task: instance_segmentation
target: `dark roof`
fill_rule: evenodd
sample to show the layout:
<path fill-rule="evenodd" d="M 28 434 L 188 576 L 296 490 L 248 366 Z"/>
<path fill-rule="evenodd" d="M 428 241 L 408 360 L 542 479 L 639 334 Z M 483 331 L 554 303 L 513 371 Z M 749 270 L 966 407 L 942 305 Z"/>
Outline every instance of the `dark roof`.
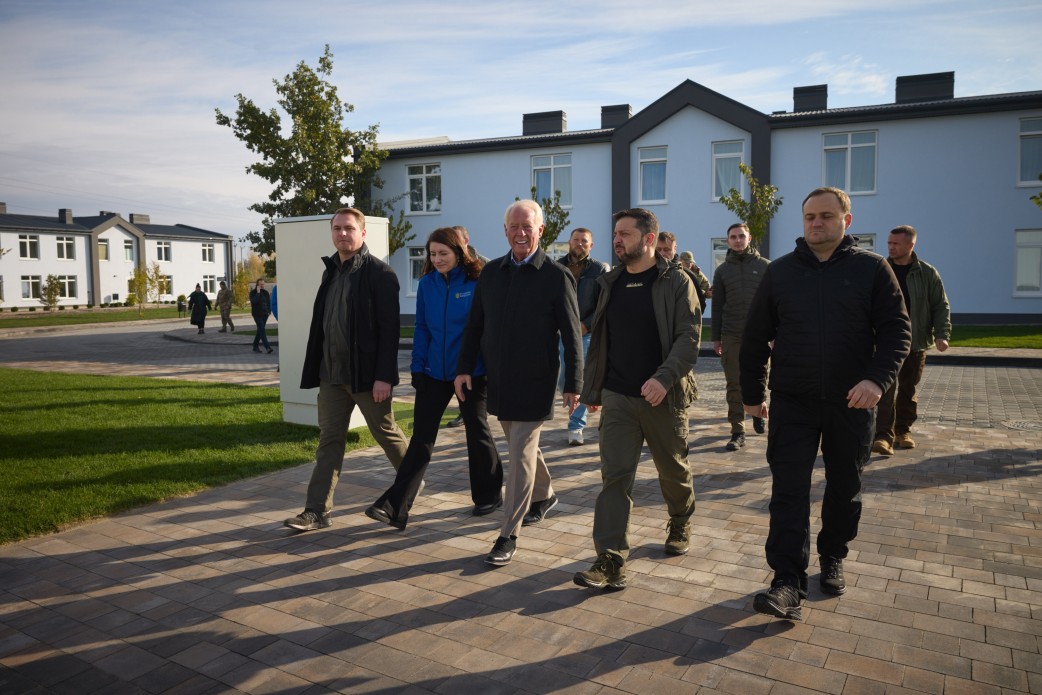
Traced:
<path fill-rule="evenodd" d="M 0 214 L 0 229 L 15 230 L 60 232 L 90 234 L 93 230 L 115 218 L 120 218 L 120 223 L 139 230 L 147 237 L 167 237 L 171 238 L 229 240 L 232 236 L 180 224 L 174 225 L 132 224 L 114 212 L 101 215 L 89 216 L 74 216 L 74 223 L 63 223 L 55 216 L 45 216 L 14 214 Z"/>
<path fill-rule="evenodd" d="M 146 237 L 161 237 L 203 239 L 223 240 L 232 239 L 231 235 L 222 234 L 181 224 L 171 225 L 141 224 L 134 225 L 143 232 Z"/>
<path fill-rule="evenodd" d="M 411 157 L 437 153 L 453 153 L 508 150 L 533 148 L 546 146 L 574 145 L 601 142 L 610 142 L 614 129 L 609 128 L 522 136 L 513 136 L 455 141 L 440 143 L 389 148 L 389 159 Z"/>
<path fill-rule="evenodd" d="M 92 229 L 77 222 L 70 224 L 60 222 L 55 215 L 50 217 L 15 214 L 2 214 L 0 218 L 0 228 L 7 229 L 48 231 L 78 233 L 90 233 Z"/>

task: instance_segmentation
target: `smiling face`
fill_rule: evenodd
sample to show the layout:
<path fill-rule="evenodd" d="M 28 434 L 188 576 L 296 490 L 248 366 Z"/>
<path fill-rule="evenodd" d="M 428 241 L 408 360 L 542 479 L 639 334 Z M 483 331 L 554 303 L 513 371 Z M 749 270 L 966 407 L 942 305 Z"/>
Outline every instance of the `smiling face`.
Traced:
<path fill-rule="evenodd" d="M 820 260 L 827 260 L 839 245 L 852 220 L 850 212 L 844 213 L 839 198 L 831 193 L 826 192 L 811 196 L 804 202 L 803 211 L 804 238 L 811 249 Z"/>
<path fill-rule="evenodd" d="M 521 206 L 514 206 L 510 211 L 504 226 L 505 234 L 515 260 L 521 261 L 528 257 L 538 248 L 539 240 L 544 229 L 543 224 L 537 224 L 537 216 L 532 209 Z"/>
<path fill-rule="evenodd" d="M 333 243 L 342 262 L 348 260 L 361 250 L 366 232 L 364 226 L 364 222 L 360 221 L 358 217 L 349 213 L 341 213 L 334 216 L 331 223 L 331 234 Z"/>
<path fill-rule="evenodd" d="M 437 242 L 431 241 L 428 246 L 428 251 L 431 263 L 435 270 L 443 275 L 447 275 L 458 263 L 458 259 L 455 252 L 450 246 Z"/>

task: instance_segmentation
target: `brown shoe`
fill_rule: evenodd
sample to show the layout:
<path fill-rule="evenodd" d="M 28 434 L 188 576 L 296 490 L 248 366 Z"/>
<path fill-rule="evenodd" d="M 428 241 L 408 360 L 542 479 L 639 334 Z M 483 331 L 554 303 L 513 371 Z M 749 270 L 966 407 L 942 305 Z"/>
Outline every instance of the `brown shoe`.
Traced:
<path fill-rule="evenodd" d="M 884 439 L 876 439 L 873 443 L 871 450 L 873 452 L 885 456 L 894 456 L 894 451 L 892 445 Z"/>
<path fill-rule="evenodd" d="M 902 449 L 912 449 L 916 448 L 916 443 L 909 433 L 904 433 L 902 434 L 898 434 L 895 439 L 895 445 Z"/>

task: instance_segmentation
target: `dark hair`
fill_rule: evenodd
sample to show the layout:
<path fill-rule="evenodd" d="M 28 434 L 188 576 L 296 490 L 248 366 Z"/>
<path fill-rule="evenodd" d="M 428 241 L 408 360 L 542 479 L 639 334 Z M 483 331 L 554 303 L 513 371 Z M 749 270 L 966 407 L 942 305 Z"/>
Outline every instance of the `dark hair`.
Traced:
<path fill-rule="evenodd" d="M 810 192 L 805 198 L 801 205 L 801 209 L 810 198 L 826 194 L 832 194 L 837 198 L 840 204 L 842 213 L 845 215 L 851 212 L 851 202 L 847 193 L 841 189 L 834 187 L 819 187 Z"/>
<path fill-rule="evenodd" d="M 728 237 L 730 232 L 733 228 L 744 228 L 748 234 L 749 229 L 747 224 L 740 222 L 732 224 L 728 227 L 727 232 Z"/>
<path fill-rule="evenodd" d="M 669 242 L 672 244 L 676 244 L 676 236 L 671 232 L 667 231 L 663 231 L 658 234 L 657 239 L 658 242 Z"/>
<path fill-rule="evenodd" d="M 900 225 L 891 230 L 889 234 L 902 234 L 907 235 L 913 242 L 916 238 L 916 230 L 910 225 Z"/>
<path fill-rule="evenodd" d="M 631 218 L 635 220 L 636 225 L 644 235 L 653 233 L 657 235 L 659 231 L 659 224 L 657 218 L 653 212 L 643 208 L 633 208 L 619 211 L 614 213 L 612 217 L 613 224 L 618 222 L 621 218 Z"/>
<path fill-rule="evenodd" d="M 470 255 L 469 250 L 461 234 L 456 227 L 443 227 L 434 230 L 429 236 L 425 245 L 426 253 L 424 264 L 421 273 L 421 277 L 433 271 L 434 267 L 430 259 L 430 244 L 433 242 L 442 244 L 451 248 L 455 253 L 458 265 L 462 266 L 467 279 L 477 279 L 484 264 L 481 260 Z"/>

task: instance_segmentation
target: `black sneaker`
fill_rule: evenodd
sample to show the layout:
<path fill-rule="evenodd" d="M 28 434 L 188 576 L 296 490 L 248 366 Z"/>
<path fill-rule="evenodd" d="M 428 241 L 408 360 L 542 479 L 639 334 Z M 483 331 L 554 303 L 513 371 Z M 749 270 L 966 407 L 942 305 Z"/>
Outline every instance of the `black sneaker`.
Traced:
<path fill-rule="evenodd" d="M 503 500 L 501 496 L 494 502 L 486 504 L 476 504 L 472 511 L 472 516 L 485 516 L 494 512 L 503 506 Z"/>
<path fill-rule="evenodd" d="M 461 426 L 464 424 L 462 414 L 460 414 L 454 419 L 448 422 L 446 426 L 450 428 L 456 428 Z"/>
<path fill-rule="evenodd" d="M 322 529 L 331 526 L 331 521 L 328 514 L 319 514 L 310 510 L 304 510 L 300 515 L 284 520 L 284 526 L 300 531 L 306 531 Z"/>
<path fill-rule="evenodd" d="M 819 559 L 820 571 L 820 588 L 824 593 L 832 595 L 842 595 L 845 591 L 845 580 L 842 565 L 842 559 L 828 556 L 821 556 Z"/>
<path fill-rule="evenodd" d="M 689 541 L 690 525 L 689 521 L 680 522 L 670 519 L 668 523 L 668 533 L 664 548 L 667 555 L 682 555 L 687 553 L 689 549 Z"/>
<path fill-rule="evenodd" d="M 756 434 L 764 434 L 766 429 L 765 419 L 760 417 L 753 417 L 753 427 Z"/>
<path fill-rule="evenodd" d="M 589 570 L 578 572 L 574 575 L 573 582 L 578 586 L 616 591 L 626 588 L 626 578 L 623 559 L 609 553 L 601 553 Z"/>
<path fill-rule="evenodd" d="M 365 510 L 365 515 L 371 519 L 387 524 L 399 530 L 404 530 L 408 522 L 393 517 L 385 508 L 376 505 L 372 505 Z"/>
<path fill-rule="evenodd" d="M 522 526 L 528 526 L 540 523 L 551 509 L 557 505 L 558 501 L 557 496 L 552 494 L 550 498 L 544 500 L 532 502 L 528 513 L 523 517 Z"/>
<path fill-rule="evenodd" d="M 503 566 L 508 564 L 511 560 L 516 550 L 516 541 L 512 538 L 499 537 L 495 543 L 491 552 L 485 557 L 485 563 L 496 566 Z"/>
<path fill-rule="evenodd" d="M 744 433 L 733 433 L 730 439 L 726 446 L 726 450 L 731 451 L 737 451 L 743 447 L 745 443 L 745 437 Z"/>
<path fill-rule="evenodd" d="M 802 620 L 801 607 L 801 597 L 797 588 L 783 579 L 775 579 L 768 591 L 755 595 L 753 605 L 755 610 L 759 613 L 785 619 L 797 621 Z"/>

